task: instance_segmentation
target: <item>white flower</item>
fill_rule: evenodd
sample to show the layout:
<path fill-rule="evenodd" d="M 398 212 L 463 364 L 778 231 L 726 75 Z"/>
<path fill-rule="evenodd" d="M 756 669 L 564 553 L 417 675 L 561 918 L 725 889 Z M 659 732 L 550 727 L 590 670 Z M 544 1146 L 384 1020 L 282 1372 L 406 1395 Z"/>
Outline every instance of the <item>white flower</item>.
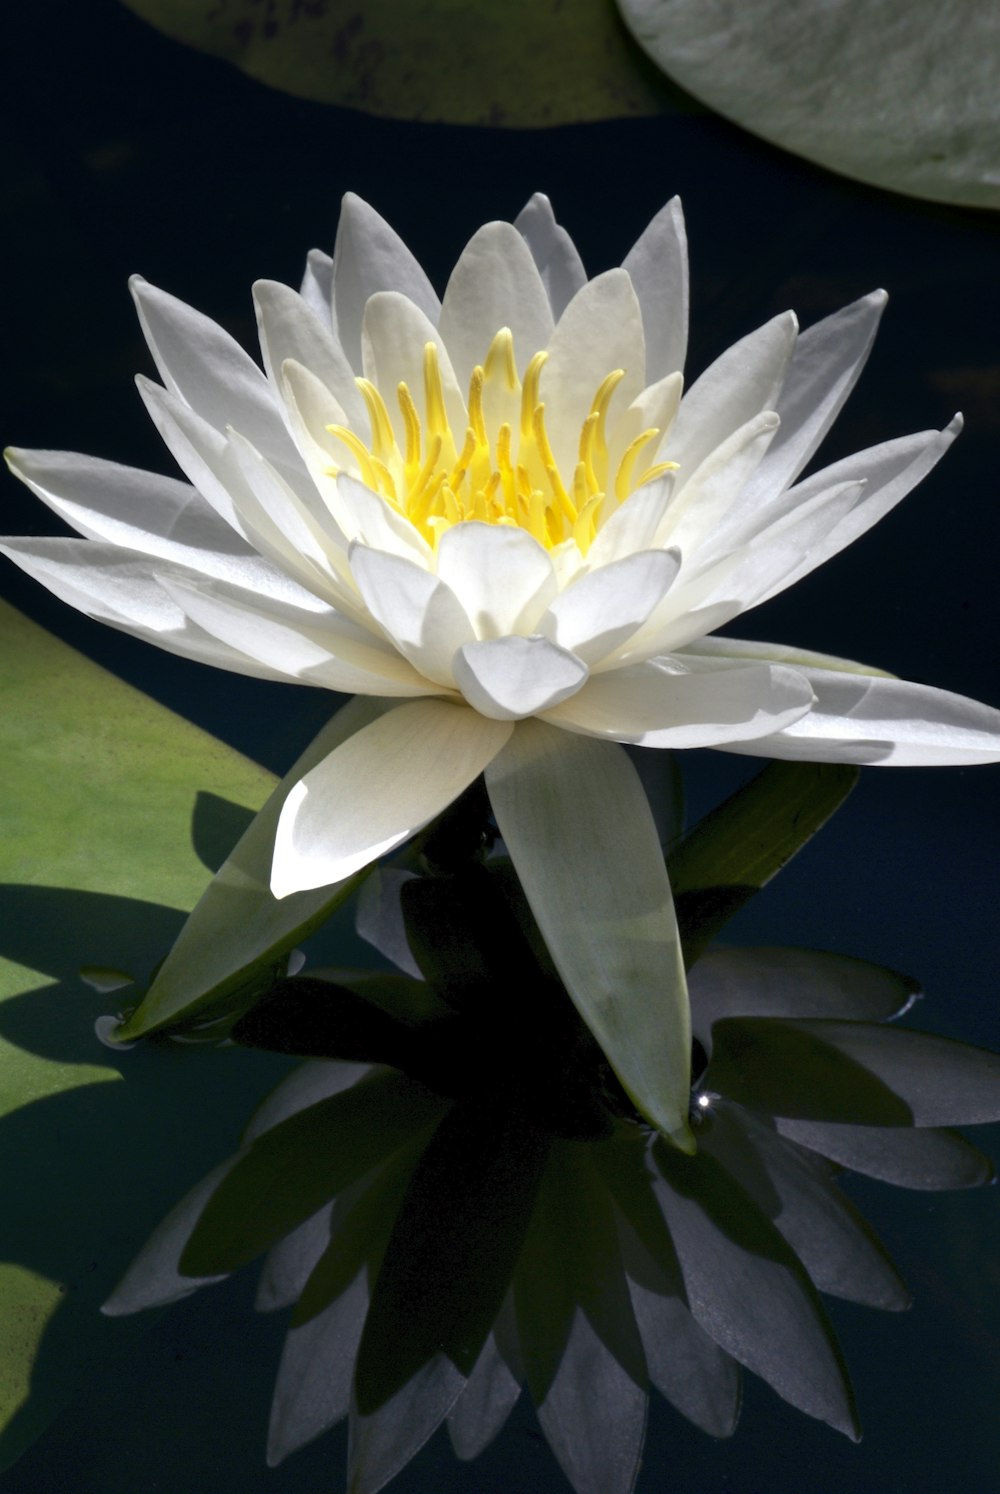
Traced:
<path fill-rule="evenodd" d="M 545 198 L 536 194 L 514 224 L 487 223 L 463 250 L 440 302 L 413 256 L 378 215 L 355 196 L 345 199 L 334 257 L 311 253 L 301 292 L 265 280 L 254 287 L 265 373 L 213 322 L 137 278 L 132 289 L 163 387 L 141 378 L 141 394 L 188 484 L 73 454 L 11 452 L 11 467 L 85 538 L 7 540 L 7 554 L 80 610 L 180 654 L 247 674 L 402 701 L 316 764 L 289 795 L 278 828 L 271 887 L 277 897 L 346 878 L 438 814 L 484 770 L 499 823 L 570 990 L 573 960 L 601 965 L 599 1005 L 612 1027 L 615 988 L 680 970 L 663 863 L 616 741 L 659 747 L 713 746 L 768 756 L 892 763 L 964 763 L 1000 759 L 1000 711 L 835 659 L 715 636 L 716 630 L 810 571 L 877 521 L 936 463 L 959 426 L 893 441 L 797 481 L 853 385 L 873 338 L 885 296 L 876 292 L 799 335 L 793 314 L 779 316 L 728 350 L 682 395 L 688 273 L 682 216 L 676 200 L 661 210 L 619 267 L 590 281 Z M 568 918 L 590 953 L 563 951 L 553 925 Z M 627 929 L 630 953 L 618 966 L 605 951 Z M 613 1054 L 613 1035 L 591 1023 Z"/>

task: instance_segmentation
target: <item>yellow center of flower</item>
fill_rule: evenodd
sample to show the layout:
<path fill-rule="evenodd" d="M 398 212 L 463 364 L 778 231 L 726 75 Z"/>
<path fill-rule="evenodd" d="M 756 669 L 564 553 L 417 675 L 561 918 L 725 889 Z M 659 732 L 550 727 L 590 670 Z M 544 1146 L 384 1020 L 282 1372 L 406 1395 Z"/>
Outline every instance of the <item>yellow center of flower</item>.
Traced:
<path fill-rule="evenodd" d="M 646 429 L 625 447 L 612 471 L 606 429 L 609 403 L 625 370 L 613 370 L 601 381 L 580 431 L 576 464 L 569 481 L 561 475 L 546 430 L 545 405 L 539 398 L 540 375 L 548 354 L 538 351 L 526 367 L 523 382 L 518 378 L 511 331 L 505 328 L 495 335 L 483 364 L 476 366 L 470 379 L 465 436 L 460 442 L 449 418 L 436 344 L 425 344 L 423 366 L 424 420 L 405 381 L 397 386 L 402 442 L 398 441 L 382 393 L 366 378 L 357 379 L 372 425 L 370 446 L 345 426 L 331 425 L 326 428 L 350 452 L 362 479 L 408 519 L 433 547 L 452 525 L 471 520 L 523 527 L 548 549 L 572 539 L 585 554 L 606 516 L 640 486 L 677 465 L 668 461 L 647 466 L 642 456 L 659 437 L 659 428 Z"/>

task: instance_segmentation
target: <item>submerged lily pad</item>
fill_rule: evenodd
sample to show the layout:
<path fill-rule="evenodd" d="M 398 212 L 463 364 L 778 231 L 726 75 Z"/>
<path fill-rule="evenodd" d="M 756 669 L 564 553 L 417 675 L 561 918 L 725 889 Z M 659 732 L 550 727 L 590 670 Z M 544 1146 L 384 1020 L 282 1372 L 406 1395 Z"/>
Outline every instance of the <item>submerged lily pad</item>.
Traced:
<path fill-rule="evenodd" d="M 690 102 L 651 66 L 629 37 L 610 0 L 481 0 L 368 0 L 364 6 L 353 0 L 123 0 L 129 9 L 174 39 L 235 64 L 253 78 L 295 96 L 393 118 L 508 127 L 535 127 L 691 109 Z"/>
<path fill-rule="evenodd" d="M 765 139 L 845 175 L 911 195 L 971 206 L 1000 207 L 1000 8 L 977 0 L 957 0 L 945 7 L 931 0 L 797 0 L 712 0 L 618 0 L 624 19 L 638 42 L 667 75 L 706 104 Z"/>

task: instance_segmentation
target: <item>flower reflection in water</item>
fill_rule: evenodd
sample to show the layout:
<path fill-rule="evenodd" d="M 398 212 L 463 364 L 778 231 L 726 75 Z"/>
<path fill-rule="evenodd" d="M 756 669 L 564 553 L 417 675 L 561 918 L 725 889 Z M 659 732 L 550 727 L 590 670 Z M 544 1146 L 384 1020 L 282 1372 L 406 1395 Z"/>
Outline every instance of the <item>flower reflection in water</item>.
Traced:
<path fill-rule="evenodd" d="M 991 1163 L 951 1128 L 1000 1116 L 1000 1059 L 971 1047 L 886 1024 L 912 1004 L 913 983 L 886 969 L 832 954 L 789 949 L 709 950 L 690 971 L 695 1064 L 691 1111 L 698 1152 L 685 1156 L 640 1121 L 552 972 L 511 879 L 490 862 L 459 878 L 383 873 L 383 900 L 364 925 L 410 971 L 400 914 L 426 980 L 408 974 L 289 978 L 233 1027 L 236 1041 L 308 1057 L 252 1118 L 242 1151 L 208 1176 L 160 1226 L 105 1307 L 113 1315 L 175 1300 L 264 1254 L 258 1308 L 293 1310 L 274 1393 L 268 1452 L 272 1464 L 349 1417 L 349 1488 L 371 1494 L 397 1474 L 444 1421 L 459 1458 L 473 1458 L 497 1436 L 526 1384 L 548 1443 L 577 1494 L 626 1494 L 638 1474 L 650 1386 L 713 1437 L 732 1433 L 739 1411 L 742 1366 L 799 1409 L 856 1438 L 859 1426 L 847 1373 L 819 1293 L 895 1311 L 910 1297 L 873 1232 L 835 1184 L 843 1167 L 911 1189 L 967 1188 L 990 1180 Z M 463 948 L 461 977 L 433 939 L 450 907 L 453 927 L 477 933 Z"/>

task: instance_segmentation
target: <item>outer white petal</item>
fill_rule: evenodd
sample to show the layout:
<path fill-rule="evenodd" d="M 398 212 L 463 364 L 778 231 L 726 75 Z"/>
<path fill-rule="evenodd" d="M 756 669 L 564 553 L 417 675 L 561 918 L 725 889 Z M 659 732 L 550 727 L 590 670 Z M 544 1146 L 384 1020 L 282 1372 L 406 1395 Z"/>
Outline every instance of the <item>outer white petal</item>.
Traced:
<path fill-rule="evenodd" d="M 646 550 L 630 555 L 587 573 L 559 594 L 539 622 L 538 631 L 593 666 L 632 637 L 667 593 L 680 568 L 680 554 L 675 550 Z"/>
<path fill-rule="evenodd" d="M 313 311 L 326 326 L 330 327 L 332 315 L 333 264 L 332 257 L 320 249 L 312 249 L 308 254 L 300 290 L 300 294 Z"/>
<path fill-rule="evenodd" d="M 577 732 L 650 747 L 671 748 L 699 747 L 765 737 L 772 741 L 774 733 L 803 717 L 814 700 L 813 689 L 800 671 L 774 665 L 741 665 L 705 672 L 696 665 L 695 672 L 678 672 L 666 662 L 653 660 L 593 676 L 574 698 L 544 714 L 547 721 Z"/>
<path fill-rule="evenodd" d="M 136 378 L 137 388 L 151 418 L 166 446 L 182 470 L 218 515 L 240 535 L 250 539 L 238 512 L 237 498 L 245 486 L 229 456 L 226 437 L 194 411 L 177 395 L 141 375 Z"/>
<path fill-rule="evenodd" d="M 140 276 L 132 276 L 130 285 L 148 345 L 165 384 L 219 432 L 230 426 L 252 435 L 256 445 L 272 460 L 295 467 L 299 459 L 283 423 L 279 406 L 263 373 L 237 343 L 213 321 L 177 299 L 145 282 Z"/>
<path fill-rule="evenodd" d="M 444 399 L 449 423 L 460 445 L 466 429 L 467 415 L 464 397 L 459 387 L 447 349 L 436 328 L 423 312 L 403 295 L 391 292 L 380 292 L 373 296 L 366 307 L 362 332 L 362 356 L 365 376 L 383 392 L 399 449 L 405 451 L 406 433 L 402 415 L 394 396 L 400 382 L 406 383 L 419 411 L 425 413 L 423 369 L 425 345 L 431 341 L 437 346 Z"/>
<path fill-rule="evenodd" d="M 279 898 L 301 890 L 342 880 L 407 838 L 450 804 L 484 769 L 512 734 L 512 724 L 488 720 L 468 708 L 436 700 L 420 700 L 400 705 L 349 739 L 314 768 L 289 794 L 278 824 L 271 881 L 272 893 Z"/>
<path fill-rule="evenodd" d="M 328 321 L 324 324 L 297 292 L 280 282 L 260 280 L 252 287 L 265 371 L 276 386 L 282 366 L 287 359 L 293 359 L 307 368 L 328 387 L 347 415 L 349 425 L 360 433 L 368 433 L 368 421 L 364 402 L 356 386 L 354 372 L 340 344 L 331 332 Z M 253 437 L 252 429 L 243 433 Z"/>
<path fill-rule="evenodd" d="M 650 384 L 663 376 L 683 369 L 686 356 L 688 325 L 688 269 L 687 238 L 680 198 L 674 197 L 654 217 L 623 261 L 623 267 L 630 275 L 641 306 L 646 342 L 646 379 Z"/>
<path fill-rule="evenodd" d="M 573 654 L 542 637 L 507 637 L 464 645 L 456 654 L 453 664 L 454 680 L 471 706 L 485 716 L 502 721 L 518 720 L 544 711 L 573 695 L 587 679 L 587 666 Z"/>
<path fill-rule="evenodd" d="M 353 573 L 362 597 L 371 614 L 400 651 L 422 675 L 447 687 L 453 685 L 452 660 L 459 646 L 475 640 L 473 627 L 459 601 L 447 585 L 420 566 L 401 557 L 355 544 L 351 549 L 350 556 Z"/>
<path fill-rule="evenodd" d="M 878 289 L 808 328 L 798 337 L 776 408 L 782 427 L 749 487 L 748 502 L 755 502 L 777 492 L 794 481 L 819 446 L 851 392 L 869 356 L 887 300 L 887 293 Z"/>
<path fill-rule="evenodd" d="M 723 659 L 728 651 L 739 658 L 794 659 L 796 669 L 809 680 L 817 700 L 807 715 L 774 735 L 731 749 L 779 758 L 818 761 L 851 761 L 897 766 L 958 765 L 1000 761 L 1000 711 L 971 699 L 932 687 L 884 676 L 850 672 L 850 661 L 820 659 L 823 664 L 798 663 L 799 658 L 815 660 L 816 655 L 803 655 L 778 645 L 725 639 L 705 639 L 697 646 L 698 656 Z"/>
<path fill-rule="evenodd" d="M 449 586 L 465 610 L 479 639 L 498 638 L 508 633 L 533 633 L 538 618 L 555 594 L 557 585 L 552 563 L 547 552 L 530 533 L 520 528 L 469 521 L 450 527 L 440 539 L 437 556 L 437 576 Z"/>
<path fill-rule="evenodd" d="M 612 744 L 570 737 L 535 719 L 518 724 L 507 746 L 487 767 L 487 787 L 498 824 L 549 950 L 571 997 L 641 1112 L 682 1146 L 690 1145 L 688 1122 L 690 1039 L 688 1006 L 678 932 L 659 839 L 641 783 L 625 752 Z"/>
<path fill-rule="evenodd" d="M 204 569 L 217 565 L 228 569 L 231 557 L 252 557 L 252 548 L 218 515 L 196 489 L 173 478 L 74 453 L 9 449 L 5 456 L 13 473 L 30 487 L 32 491 L 85 537 L 102 540 Z"/>
<path fill-rule="evenodd" d="M 563 473 L 572 473 L 576 465 L 581 425 L 589 412 L 597 388 L 608 372 L 620 368 L 626 371 L 613 399 L 620 408 L 628 405 L 645 386 L 645 351 L 640 306 L 627 273 L 620 269 L 607 272 L 588 282 L 570 302 L 557 325 L 549 345 L 549 358 L 541 375 L 541 394 L 546 406 L 546 418 L 557 466 Z"/>
<path fill-rule="evenodd" d="M 197 585 L 161 578 L 161 583 L 189 618 L 208 633 L 294 679 L 344 693 L 389 696 L 439 695 L 441 689 L 422 678 L 389 644 L 329 608 L 318 615 L 273 598 L 260 597 L 221 582 L 206 581 Z"/>
<path fill-rule="evenodd" d="M 515 228 L 523 235 L 538 269 L 547 292 L 554 318 L 558 318 L 574 295 L 587 281 L 586 271 L 569 233 L 557 223 L 548 197 L 542 193 L 535 193 L 514 221 Z"/>
<path fill-rule="evenodd" d="M 350 363 L 357 372 L 361 372 L 361 332 L 366 304 L 371 296 L 381 291 L 399 291 L 423 311 L 432 323 L 436 323 L 440 307 L 434 290 L 418 262 L 396 233 L 375 210 L 352 192 L 343 198 L 338 227 L 332 271 L 333 293 L 333 325 Z"/>
<path fill-rule="evenodd" d="M 605 521 L 596 536 L 586 556 L 586 570 L 590 570 L 607 565 L 628 555 L 651 547 L 673 493 L 673 475 L 667 474 L 650 482 L 628 497 Z"/>
<path fill-rule="evenodd" d="M 763 458 L 778 428 L 778 417 L 773 411 L 764 411 L 754 416 L 720 443 L 682 483 L 678 473 L 674 499 L 668 510 L 658 535 L 660 541 L 678 545 L 685 553 L 697 551 L 700 545 L 715 534 L 739 495 L 740 490 Z"/>
<path fill-rule="evenodd" d="M 546 289 L 525 240 L 512 224 L 493 221 L 478 230 L 466 246 L 453 269 L 444 294 L 438 327 L 460 384 L 466 388 L 474 367 L 484 363 L 491 342 L 497 331 L 506 326 L 513 334 L 515 355 L 521 372 L 535 352 L 548 345 L 554 323 Z"/>
<path fill-rule="evenodd" d="M 776 317 L 730 347 L 700 377 L 683 398 L 670 438 L 670 459 L 679 463 L 678 484 L 679 488 L 716 446 L 762 411 L 774 409 L 784 380 L 797 332 L 797 320 L 791 311 Z"/>
<path fill-rule="evenodd" d="M 286 680 L 290 677 L 284 668 L 273 668 L 207 634 L 192 623 L 152 576 L 149 558 L 116 546 L 88 540 L 31 538 L 9 538 L 0 543 L 0 550 L 52 593 L 86 615 L 181 656 L 251 677 Z M 203 578 L 192 572 L 185 573 L 198 584 Z"/>

